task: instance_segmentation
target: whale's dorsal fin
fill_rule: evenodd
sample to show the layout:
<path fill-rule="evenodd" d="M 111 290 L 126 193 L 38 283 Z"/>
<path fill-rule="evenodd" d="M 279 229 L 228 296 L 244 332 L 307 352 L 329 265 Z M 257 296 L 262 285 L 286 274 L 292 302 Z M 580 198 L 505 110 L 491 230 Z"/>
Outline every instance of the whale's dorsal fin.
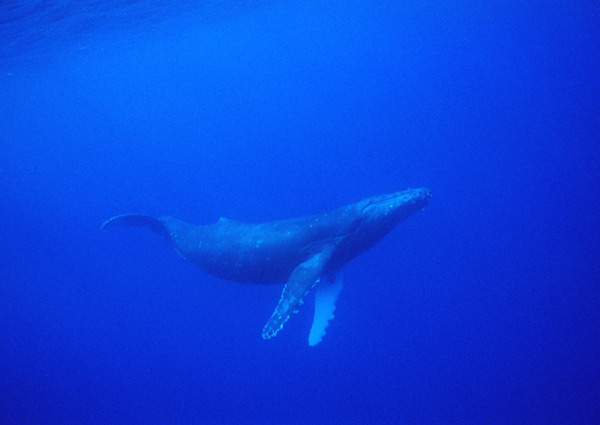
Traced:
<path fill-rule="evenodd" d="M 275 336 L 283 326 L 293 312 L 295 312 L 305 294 L 317 283 L 331 255 L 335 244 L 333 241 L 322 246 L 320 250 L 316 252 L 305 261 L 296 267 L 291 274 L 283 290 L 281 298 L 275 310 L 262 331 L 262 338 L 269 339 Z"/>
<path fill-rule="evenodd" d="M 218 224 L 227 224 L 231 225 L 238 224 L 243 224 L 243 223 L 237 220 L 231 219 L 224 217 L 220 217 L 217 223 Z"/>

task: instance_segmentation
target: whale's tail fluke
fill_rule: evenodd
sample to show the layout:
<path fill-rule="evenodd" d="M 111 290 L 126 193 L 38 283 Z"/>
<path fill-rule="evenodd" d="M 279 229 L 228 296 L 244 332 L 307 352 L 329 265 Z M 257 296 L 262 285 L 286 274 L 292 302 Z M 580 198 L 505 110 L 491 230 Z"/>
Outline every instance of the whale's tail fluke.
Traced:
<path fill-rule="evenodd" d="M 102 224 L 101 231 L 107 227 L 128 226 L 141 227 L 146 227 L 163 236 L 168 239 L 169 232 L 162 220 L 150 216 L 139 214 L 126 214 L 113 217 Z"/>

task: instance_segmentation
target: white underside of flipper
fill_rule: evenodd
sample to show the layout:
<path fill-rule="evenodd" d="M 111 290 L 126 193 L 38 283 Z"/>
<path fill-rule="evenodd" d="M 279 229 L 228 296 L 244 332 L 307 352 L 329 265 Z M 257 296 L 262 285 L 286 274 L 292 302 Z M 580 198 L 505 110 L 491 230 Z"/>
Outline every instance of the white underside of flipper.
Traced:
<path fill-rule="evenodd" d="M 335 302 L 343 286 L 342 271 L 338 270 L 327 277 L 323 275 L 316 286 L 315 301 L 315 310 L 314 317 L 308 340 L 310 346 L 317 345 L 325 334 L 329 321 L 334 318 Z"/>

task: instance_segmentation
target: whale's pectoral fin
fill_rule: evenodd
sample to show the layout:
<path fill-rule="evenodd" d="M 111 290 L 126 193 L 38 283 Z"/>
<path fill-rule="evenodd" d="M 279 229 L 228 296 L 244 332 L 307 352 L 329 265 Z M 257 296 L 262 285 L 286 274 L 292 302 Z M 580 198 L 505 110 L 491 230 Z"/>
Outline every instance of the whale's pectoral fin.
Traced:
<path fill-rule="evenodd" d="M 334 316 L 335 303 L 343 285 L 342 271 L 338 269 L 334 272 L 327 274 L 321 278 L 316 288 L 315 299 L 315 309 L 313 323 L 310 332 L 308 341 L 310 346 L 314 346 L 321 342 L 322 338 L 325 334 L 325 330 Z"/>
<path fill-rule="evenodd" d="M 305 294 L 318 282 L 323 270 L 329 259 L 335 243 L 328 243 L 321 249 L 295 268 L 284 287 L 280 301 L 275 310 L 262 331 L 262 338 L 269 339 L 275 336 L 281 329 L 292 313 L 296 312 L 299 305 Z"/>

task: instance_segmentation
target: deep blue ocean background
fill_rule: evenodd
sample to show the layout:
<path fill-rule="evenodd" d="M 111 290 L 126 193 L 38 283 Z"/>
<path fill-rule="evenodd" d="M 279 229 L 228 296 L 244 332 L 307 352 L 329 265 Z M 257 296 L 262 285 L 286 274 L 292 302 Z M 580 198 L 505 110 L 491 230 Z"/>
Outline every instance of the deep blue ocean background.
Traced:
<path fill-rule="evenodd" d="M 0 1 L 0 424 L 600 424 L 600 4 L 596 1 L 272 1 L 13 1 Z M 173 216 L 197 224 L 213 223 L 222 216 L 252 223 L 324 212 L 368 196 L 422 186 L 432 189 L 430 206 L 404 222 L 375 247 L 346 265 L 335 317 L 318 347 L 306 345 L 313 312 L 313 293 L 274 340 L 261 340 L 261 330 L 278 302 L 282 285 L 238 285 L 211 277 L 179 257 L 171 245 L 145 229 L 99 229 L 106 218 L 128 212 Z"/>

